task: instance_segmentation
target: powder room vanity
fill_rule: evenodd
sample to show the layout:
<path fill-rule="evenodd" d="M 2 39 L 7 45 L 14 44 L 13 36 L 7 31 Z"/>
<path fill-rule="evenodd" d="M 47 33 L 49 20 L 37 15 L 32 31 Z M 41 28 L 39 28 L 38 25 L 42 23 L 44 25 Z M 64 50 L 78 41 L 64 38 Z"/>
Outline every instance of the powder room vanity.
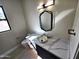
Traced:
<path fill-rule="evenodd" d="M 55 59 L 68 59 L 69 58 L 69 49 L 68 48 L 69 47 L 69 42 L 68 42 L 70 40 L 58 39 L 58 38 L 48 38 L 48 41 L 44 43 L 42 43 L 39 41 L 39 39 L 37 39 L 35 40 L 36 46 L 37 47 L 37 51 L 39 55 L 43 57 L 43 56 L 46 56 L 46 59 L 48 57 L 48 59 L 56 58 Z M 49 56 L 49 55 L 51 55 Z M 48 54 L 48 55 L 47 55 Z M 53 56 L 52 56 L 53 55 Z M 49 56 L 49 57 L 48 56 Z M 50 57 L 51 56 L 51 57 Z M 45 57 L 44 57 L 45 58 Z"/>
<path fill-rule="evenodd" d="M 39 56 L 40 55 L 40 57 L 42 57 L 43 59 L 52 59 L 53 58 L 53 59 L 68 59 L 69 58 L 69 40 L 66 40 L 66 39 L 61 39 L 56 37 L 51 37 L 49 38 L 48 37 L 46 38 L 45 34 L 44 36 L 41 36 L 41 35 L 30 35 L 30 37 L 35 43 L 36 44 L 36 50 L 37 50 Z M 41 39 L 46 39 L 47 41 L 44 42 L 41 42 Z M 36 36 L 37 37 L 32 39 L 32 37 Z M 40 39 L 40 38 L 42 38 Z"/>

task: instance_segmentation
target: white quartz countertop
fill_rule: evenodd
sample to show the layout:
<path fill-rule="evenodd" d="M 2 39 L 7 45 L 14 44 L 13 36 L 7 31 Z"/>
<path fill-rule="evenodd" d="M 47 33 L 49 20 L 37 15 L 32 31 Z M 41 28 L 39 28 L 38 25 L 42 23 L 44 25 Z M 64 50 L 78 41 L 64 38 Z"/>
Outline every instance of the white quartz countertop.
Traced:
<path fill-rule="evenodd" d="M 69 59 L 69 40 L 63 39 L 61 39 L 49 38 L 47 42 L 46 43 L 42 43 L 37 39 L 34 40 L 36 44 L 50 52 L 54 54 L 62 59 Z"/>

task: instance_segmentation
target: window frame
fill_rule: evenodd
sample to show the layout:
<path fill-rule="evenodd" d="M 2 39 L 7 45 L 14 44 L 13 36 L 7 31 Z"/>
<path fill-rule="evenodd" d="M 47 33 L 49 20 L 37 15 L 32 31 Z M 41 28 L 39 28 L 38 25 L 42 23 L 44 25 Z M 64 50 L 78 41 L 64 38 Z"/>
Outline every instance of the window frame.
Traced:
<path fill-rule="evenodd" d="M 0 19 L 0 21 L 6 20 L 9 27 L 9 29 L 4 31 L 1 31 L 0 33 L 6 32 L 11 30 L 11 27 L 9 23 L 8 19 L 4 10 L 3 6 L 0 6 L 1 7 L 5 17 L 5 19 Z"/>

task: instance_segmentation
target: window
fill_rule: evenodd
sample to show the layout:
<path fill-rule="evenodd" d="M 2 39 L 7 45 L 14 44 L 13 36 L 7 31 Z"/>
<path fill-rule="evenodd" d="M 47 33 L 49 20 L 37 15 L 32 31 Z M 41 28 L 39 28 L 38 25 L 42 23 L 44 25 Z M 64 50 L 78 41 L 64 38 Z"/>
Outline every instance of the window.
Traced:
<path fill-rule="evenodd" d="M 7 19 L 6 15 L 2 6 L 0 6 L 0 32 L 2 32 L 6 31 L 11 30 L 9 23 Z"/>

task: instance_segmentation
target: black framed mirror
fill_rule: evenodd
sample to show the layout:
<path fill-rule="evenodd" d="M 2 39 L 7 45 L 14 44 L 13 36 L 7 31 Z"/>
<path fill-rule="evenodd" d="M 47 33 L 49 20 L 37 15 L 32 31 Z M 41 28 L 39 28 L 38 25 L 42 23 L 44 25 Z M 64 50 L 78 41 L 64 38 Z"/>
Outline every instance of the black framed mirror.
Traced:
<path fill-rule="evenodd" d="M 49 11 L 42 11 L 44 12 L 40 13 L 39 17 L 40 25 L 41 29 L 45 31 L 51 31 L 53 28 L 54 23 L 53 12 Z"/>
<path fill-rule="evenodd" d="M 10 30 L 11 30 L 11 28 L 7 18 L 2 5 L 1 7 L 0 5 L 0 33 L 3 32 Z"/>

